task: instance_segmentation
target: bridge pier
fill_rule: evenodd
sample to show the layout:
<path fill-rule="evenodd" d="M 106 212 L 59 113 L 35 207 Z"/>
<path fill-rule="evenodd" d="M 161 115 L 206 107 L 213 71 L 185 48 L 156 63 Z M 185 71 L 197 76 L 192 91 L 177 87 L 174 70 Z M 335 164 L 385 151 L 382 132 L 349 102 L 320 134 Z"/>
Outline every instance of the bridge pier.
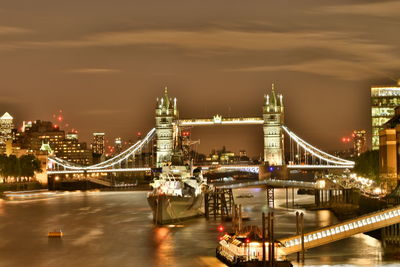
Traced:
<path fill-rule="evenodd" d="M 383 247 L 385 247 L 388 245 L 386 244 L 395 245 L 397 246 L 400 245 L 400 224 L 394 224 L 392 225 L 391 225 L 381 229 L 381 239 Z"/>
<path fill-rule="evenodd" d="M 234 207 L 234 201 L 232 189 L 220 189 L 216 188 L 213 190 L 205 193 L 205 199 L 204 197 L 205 205 L 205 216 L 208 220 L 212 215 L 215 221 L 219 216 L 222 219 L 226 218 L 230 216 L 232 212 L 232 208 Z"/>
<path fill-rule="evenodd" d="M 328 207 L 332 205 L 333 204 L 352 204 L 357 205 L 359 201 L 359 194 L 358 190 L 352 189 L 315 189 L 315 203 L 317 207 Z"/>
<path fill-rule="evenodd" d="M 266 188 L 267 194 L 267 199 L 268 207 L 270 208 L 274 208 L 274 188 L 272 187 L 267 186 Z"/>

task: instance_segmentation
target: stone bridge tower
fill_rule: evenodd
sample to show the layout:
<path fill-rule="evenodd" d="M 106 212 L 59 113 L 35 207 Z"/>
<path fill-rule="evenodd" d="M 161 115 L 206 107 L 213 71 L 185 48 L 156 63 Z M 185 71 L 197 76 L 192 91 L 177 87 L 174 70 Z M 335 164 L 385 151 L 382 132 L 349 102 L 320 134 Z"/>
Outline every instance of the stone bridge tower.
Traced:
<path fill-rule="evenodd" d="M 176 138 L 177 130 L 177 117 L 178 119 L 177 101 L 175 97 L 173 100 L 168 96 L 168 90 L 165 86 L 164 94 L 162 98 L 157 100 L 157 104 L 155 112 L 156 126 L 156 166 L 160 167 L 169 163 L 173 154 L 174 146 Z"/>
<path fill-rule="evenodd" d="M 272 90 L 271 94 L 265 95 L 265 102 L 263 108 L 263 116 L 264 122 L 263 126 L 264 138 L 264 162 L 270 165 L 280 166 L 284 164 L 284 139 L 282 127 L 281 127 L 284 123 L 284 113 L 283 98 L 282 94 L 276 95 L 275 91 L 274 84 L 272 84 Z"/>

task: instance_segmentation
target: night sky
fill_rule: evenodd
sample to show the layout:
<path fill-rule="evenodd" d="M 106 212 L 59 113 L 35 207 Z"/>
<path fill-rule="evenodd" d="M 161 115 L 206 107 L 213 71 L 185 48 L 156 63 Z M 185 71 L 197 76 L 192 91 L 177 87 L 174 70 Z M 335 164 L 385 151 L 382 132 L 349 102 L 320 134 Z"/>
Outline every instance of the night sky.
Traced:
<path fill-rule="evenodd" d="M 154 126 L 154 110 L 157 97 L 162 95 L 164 86 L 168 86 L 170 95 L 177 97 L 181 118 L 198 118 L 211 117 L 217 113 L 223 116 L 260 116 L 264 93 L 268 92 L 274 81 L 278 91 L 284 94 L 286 125 L 307 141 L 326 150 L 346 148 L 340 141 L 341 137 L 350 135 L 353 129 L 367 129 L 370 133 L 370 86 L 374 84 L 395 84 L 400 75 L 400 16 L 400 1 L 306 1 L 302 0 L 284 1 L 224 1 L 194 0 L 176 1 L 90 0 L 80 1 L 28 0 L 10 1 L 0 0 L 0 113 L 11 112 L 19 125 L 22 120 L 50 119 L 62 109 L 66 124 L 78 130 L 82 141 L 89 141 L 92 131 L 105 131 L 110 139 L 120 135 L 125 139 L 132 138 L 137 131 L 146 132 Z M 260 126 L 193 128 L 193 138 L 201 140 L 200 153 L 223 145 L 232 150 L 246 149 L 251 156 L 262 152 L 262 130 Z"/>

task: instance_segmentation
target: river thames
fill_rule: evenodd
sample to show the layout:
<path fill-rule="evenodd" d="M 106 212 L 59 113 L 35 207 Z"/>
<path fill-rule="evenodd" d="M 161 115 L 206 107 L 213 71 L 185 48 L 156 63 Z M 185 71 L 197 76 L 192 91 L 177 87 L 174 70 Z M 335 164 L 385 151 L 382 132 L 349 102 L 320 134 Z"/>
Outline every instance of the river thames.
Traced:
<path fill-rule="evenodd" d="M 0 200 L 0 266 L 172 266 L 224 266 L 215 259 L 215 251 L 219 234 L 216 228 L 221 224 L 212 220 L 207 221 L 203 218 L 195 219 L 163 227 L 156 227 L 152 225 L 151 211 L 147 204 L 146 198 L 147 192 L 132 191 L 128 192 L 72 192 L 61 193 L 56 197 L 38 200 L 16 201 Z M 400 266 L 400 248 L 383 248 L 378 240 L 363 234 L 359 234 L 350 238 L 309 250 L 306 254 L 306 266 Z M 275 230 L 277 239 L 295 233 L 295 212 L 300 209 L 286 209 L 284 205 L 285 191 L 276 189 Z M 235 198 L 237 204 L 243 204 L 245 213 L 253 218 L 248 224 L 260 224 L 262 211 L 268 212 L 264 190 L 256 188 L 236 190 L 234 195 L 252 193 L 254 198 Z M 306 231 L 338 222 L 330 211 L 305 211 L 305 223 Z M 47 232 L 60 229 L 65 233 L 62 239 L 48 239 Z M 296 203 L 312 203 L 313 196 L 296 196 Z M 294 255 L 290 258 L 296 266 Z M 229 224 L 224 225 L 229 229 Z"/>

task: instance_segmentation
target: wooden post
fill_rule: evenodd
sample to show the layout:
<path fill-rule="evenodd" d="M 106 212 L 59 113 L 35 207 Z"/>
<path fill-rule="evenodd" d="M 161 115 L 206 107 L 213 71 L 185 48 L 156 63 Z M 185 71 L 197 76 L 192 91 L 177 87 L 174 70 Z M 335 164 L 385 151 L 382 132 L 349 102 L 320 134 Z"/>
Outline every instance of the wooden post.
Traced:
<path fill-rule="evenodd" d="M 205 193 L 204 201 L 205 201 L 204 205 L 205 209 L 205 216 L 208 221 L 209 217 L 209 193 Z"/>
<path fill-rule="evenodd" d="M 294 189 L 292 186 L 292 206 L 294 209 Z"/>
<path fill-rule="evenodd" d="M 265 232 L 265 214 L 263 211 L 262 216 L 262 257 L 263 267 L 266 267 L 266 248 L 265 243 L 266 239 Z"/>
<path fill-rule="evenodd" d="M 268 212 L 267 222 L 268 236 L 268 262 L 270 267 L 273 267 L 272 262 L 271 243 L 271 212 Z"/>
<path fill-rule="evenodd" d="M 271 261 L 272 265 L 270 266 L 275 266 L 275 250 L 274 233 L 274 212 L 272 212 L 271 215 L 271 253 L 272 255 L 271 254 L 272 263 Z"/>
<path fill-rule="evenodd" d="M 285 188 L 286 194 L 286 207 L 288 210 L 288 204 L 289 206 L 288 201 L 288 187 Z"/>
<path fill-rule="evenodd" d="M 302 253 L 301 257 L 301 261 L 304 265 L 305 260 L 305 256 L 304 239 L 304 215 L 302 212 L 300 215 L 300 220 L 301 236 L 301 249 Z"/>
<path fill-rule="evenodd" d="M 238 207 L 239 208 L 238 215 L 238 226 L 240 233 L 242 230 L 242 206 L 240 203 Z"/>
<path fill-rule="evenodd" d="M 300 212 L 296 211 L 296 235 L 299 235 L 300 233 L 300 228 L 299 213 Z M 297 254 L 297 262 L 301 261 L 300 260 L 300 252 L 295 253 Z"/>

